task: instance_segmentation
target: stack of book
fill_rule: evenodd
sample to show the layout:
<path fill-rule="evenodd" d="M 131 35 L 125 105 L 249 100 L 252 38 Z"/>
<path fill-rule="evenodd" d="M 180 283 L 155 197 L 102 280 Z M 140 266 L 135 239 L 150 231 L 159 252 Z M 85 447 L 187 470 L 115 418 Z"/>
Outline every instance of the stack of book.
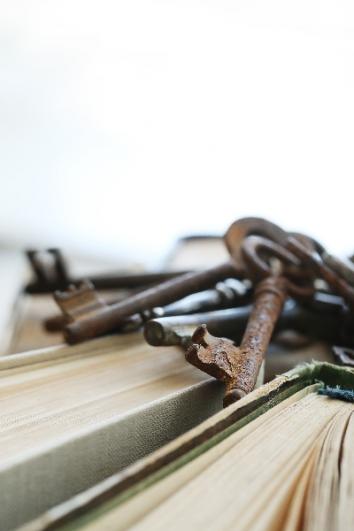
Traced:
<path fill-rule="evenodd" d="M 353 529 L 354 519 L 353 491 L 354 487 L 354 371 L 327 364 L 316 363 L 294 370 L 259 388 L 241 400 L 147 457 L 69 501 L 45 513 L 23 528 L 28 531 L 37 531 L 47 529 L 119 530 L 196 529 L 280 530 L 295 531 L 300 529 L 328 531 Z"/>
<path fill-rule="evenodd" d="M 54 347 L 0 358 L 0 392 L 1 398 L 0 427 L 0 475 L 2 488 L 0 494 L 2 530 L 17 525 L 118 471 L 204 420 L 222 407 L 222 386 L 196 369 L 188 366 L 177 348 L 155 349 L 146 345 L 139 334 L 123 337 L 113 336 L 95 340 L 87 344 L 73 347 Z"/>
<path fill-rule="evenodd" d="M 49 529 L 213 529 L 349 529 L 354 526 L 352 509 L 347 506 L 353 488 L 350 468 L 354 464 L 352 402 L 317 394 L 327 385 L 354 389 L 354 377 L 352 371 L 318 363 L 286 374 L 261 387 L 234 405 L 222 411 L 223 385 L 185 362 L 184 352 L 178 347 L 150 347 L 139 333 L 107 336 L 74 346 L 63 345 L 61 334 L 48 334 L 42 327 L 43 318 L 53 314 L 55 307 L 50 296 L 24 296 L 20 291 L 28 279 L 28 271 L 17 255 L 11 255 L 2 276 L 5 301 L 0 321 L 1 329 L 0 385 L 1 401 L 0 426 L 1 530 L 20 529 L 29 531 Z M 328 360 L 328 349 L 320 342 L 285 355 L 281 347 L 269 357 L 268 378 L 310 358 Z M 187 241 L 180 253 L 170 259 L 171 268 L 198 267 L 190 258 L 191 241 Z"/>

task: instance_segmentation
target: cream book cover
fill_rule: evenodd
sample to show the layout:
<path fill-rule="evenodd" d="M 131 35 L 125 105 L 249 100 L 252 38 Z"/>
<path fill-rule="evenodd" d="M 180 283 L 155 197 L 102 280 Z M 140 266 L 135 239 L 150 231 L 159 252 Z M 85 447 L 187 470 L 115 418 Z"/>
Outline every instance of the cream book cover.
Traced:
<path fill-rule="evenodd" d="M 176 346 L 157 349 L 146 344 L 140 333 L 122 336 L 108 336 L 81 345 L 54 347 L 0 358 L 0 482 L 1 530 L 11 529 L 117 472 L 198 424 L 222 408 L 222 385 L 186 363 L 182 352 Z"/>
<path fill-rule="evenodd" d="M 323 530 L 329 531 L 354 529 L 354 478 L 352 473 L 354 462 L 354 371 L 325 363 L 312 363 L 298 368 L 261 387 L 159 450 L 63 505 L 56 507 L 25 527 L 26 531 L 37 531 L 47 529 L 119 530 L 208 529 L 217 530 L 226 529 L 270 531 Z"/>

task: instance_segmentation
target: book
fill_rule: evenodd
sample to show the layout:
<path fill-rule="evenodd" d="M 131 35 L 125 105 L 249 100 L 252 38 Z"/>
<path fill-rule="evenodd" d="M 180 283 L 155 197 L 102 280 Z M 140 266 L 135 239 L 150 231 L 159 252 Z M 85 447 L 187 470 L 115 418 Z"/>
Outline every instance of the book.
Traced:
<path fill-rule="evenodd" d="M 26 274 L 27 270 L 24 258 L 18 253 L 10 250 L 0 249 L 0 288 L 1 294 L 0 317 L 0 355 L 7 353 L 13 337 L 16 326 L 19 308 L 20 294 L 26 280 Z"/>
<path fill-rule="evenodd" d="M 154 530 L 163 529 L 227 529 L 268 531 L 281 530 L 346 530 L 354 528 L 354 506 L 353 502 L 354 482 L 354 371 L 325 363 L 312 363 L 298 368 L 261 387 L 159 450 L 68 502 L 48 512 L 23 528 L 29 531 L 52 528 L 89 530 L 114 529 Z"/>
<path fill-rule="evenodd" d="M 1 530 L 12 529 L 35 517 L 42 512 L 99 482 L 163 445 L 201 422 L 222 408 L 223 386 L 184 361 L 183 352 L 174 347 L 156 349 L 146 344 L 140 333 L 120 336 L 108 336 L 79 345 L 52 347 L 0 358 L 0 482 Z"/>
<path fill-rule="evenodd" d="M 8 345 L 6 352 L 3 354 L 16 354 L 24 352 L 62 344 L 63 340 L 62 331 L 48 333 L 44 327 L 44 320 L 49 316 L 58 314 L 58 309 L 53 299 L 53 295 L 33 295 L 22 293 L 18 298 L 15 325 L 11 335 L 11 340 Z"/>

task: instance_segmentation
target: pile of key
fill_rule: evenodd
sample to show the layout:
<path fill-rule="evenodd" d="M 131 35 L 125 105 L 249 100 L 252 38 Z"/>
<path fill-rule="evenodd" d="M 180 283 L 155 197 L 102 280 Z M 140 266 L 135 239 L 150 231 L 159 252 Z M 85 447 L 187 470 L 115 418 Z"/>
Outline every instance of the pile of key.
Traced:
<path fill-rule="evenodd" d="M 204 271 L 188 272 L 173 272 L 117 277 L 99 277 L 79 282 L 69 276 L 60 254 L 52 249 L 55 275 L 47 277 L 36 251 L 28 255 L 38 279 L 26 289 L 31 293 L 52 291 L 63 314 L 46 320 L 47 330 L 62 329 L 67 342 L 72 344 L 106 334 L 118 332 L 122 333 L 143 328 L 146 340 L 153 345 L 180 345 L 185 349 L 187 361 L 226 384 L 224 404 L 230 404 L 253 390 L 274 330 L 292 329 L 335 345 L 335 353 L 341 362 L 354 365 L 354 357 L 350 348 L 354 346 L 354 265 L 350 262 L 344 262 L 326 252 L 322 245 L 307 235 L 285 231 L 268 220 L 253 217 L 239 219 L 230 226 L 223 239 L 230 256 L 228 261 Z M 112 287 L 136 290 L 120 300 L 105 301 L 95 290 Z M 142 291 L 141 285 L 149 285 Z"/>

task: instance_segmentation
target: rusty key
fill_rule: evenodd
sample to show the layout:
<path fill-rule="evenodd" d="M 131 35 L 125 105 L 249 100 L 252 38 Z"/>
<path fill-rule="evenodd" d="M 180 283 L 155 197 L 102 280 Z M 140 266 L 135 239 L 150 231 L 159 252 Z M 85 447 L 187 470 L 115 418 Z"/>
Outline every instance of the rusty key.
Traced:
<path fill-rule="evenodd" d="M 226 386 L 224 405 L 226 406 L 243 397 L 253 389 L 275 326 L 280 315 L 287 295 L 303 297 L 313 294 L 312 286 L 298 286 L 281 275 L 273 274 L 268 262 L 260 257 L 260 252 L 264 252 L 292 266 L 299 266 L 300 262 L 294 255 L 278 244 L 257 236 L 250 236 L 243 243 L 241 251 L 248 266 L 248 272 L 254 279 L 259 281 L 255 291 L 254 304 L 240 346 L 236 347 L 232 341 L 222 338 L 213 337 L 203 325 L 197 328 L 193 336 L 193 344 L 188 350 L 186 356 L 187 361 L 209 374 L 224 382 Z"/>
<path fill-rule="evenodd" d="M 149 319 L 203 312 L 245 305 L 251 298 L 251 288 L 246 286 L 244 282 L 233 279 L 227 279 L 217 284 L 215 288 L 196 293 L 183 298 L 176 302 L 163 307 L 156 307 L 128 318 L 119 331 L 132 331 L 132 327 L 138 328 Z M 119 300 L 104 300 L 90 281 L 84 281 L 76 287 L 72 286 L 69 290 L 57 295 L 57 302 L 63 313 L 47 318 L 44 322 L 45 329 L 49 332 L 57 332 L 62 330 L 66 325 L 95 311 L 109 305 L 116 304 Z"/>
<path fill-rule="evenodd" d="M 343 260 L 333 255 L 329 254 L 325 252 L 322 256 L 322 259 L 327 266 L 334 271 L 339 275 L 349 284 L 353 287 L 354 285 L 354 265 L 349 259 Z"/>
<path fill-rule="evenodd" d="M 65 261 L 59 249 L 55 248 L 50 248 L 43 251 L 35 250 L 27 250 L 26 254 L 35 277 L 35 279 L 32 283 L 28 284 L 25 290 L 28 293 L 41 293 L 51 291 L 49 287 L 57 286 L 66 287 L 69 283 L 69 275 Z"/>
<path fill-rule="evenodd" d="M 314 250 L 310 250 L 300 242 L 297 238 L 289 237 L 287 242 L 286 247 L 306 265 L 312 267 L 313 271 L 321 277 L 330 287 L 336 293 L 342 296 L 343 298 L 348 304 L 352 311 L 354 311 L 354 288 L 341 276 L 335 271 L 326 265 L 320 255 Z"/>
<path fill-rule="evenodd" d="M 215 336 L 228 338 L 234 341 L 241 341 L 252 309 L 251 305 L 186 315 L 179 315 L 167 317 L 164 316 L 150 319 L 144 324 L 144 337 L 149 344 L 155 346 L 180 346 L 187 349 L 192 343 L 192 334 L 198 326 L 205 324 L 209 333 Z M 291 299 L 287 300 L 273 333 L 292 330 L 310 338 L 325 341 L 331 344 L 344 344 L 350 347 L 354 347 L 354 330 L 348 326 L 349 313 L 343 302 L 332 296 L 328 299 L 328 295 L 323 298 L 322 293 L 314 293 L 314 309 L 311 305 L 307 307 Z"/>
<path fill-rule="evenodd" d="M 64 257 L 59 249 L 54 248 L 42 251 L 36 250 L 27 250 L 26 254 L 32 268 L 35 278 L 25 289 L 26 293 L 34 294 L 51 293 L 57 290 L 66 290 L 69 284 L 77 285 L 86 279 L 75 278 L 70 274 Z M 168 271 L 164 272 L 154 272 L 130 274 L 114 274 L 96 275 L 90 276 L 90 280 L 96 288 L 101 290 L 146 288 L 148 286 L 156 284 L 160 282 L 174 278 L 186 273 L 186 271 Z"/>
<path fill-rule="evenodd" d="M 124 320 L 131 315 L 150 309 L 156 306 L 164 306 L 193 293 L 206 289 L 227 278 L 245 278 L 245 267 L 241 251 L 242 240 L 250 234 L 260 234 L 280 243 L 285 243 L 288 234 L 275 224 L 261 218 L 243 218 L 232 224 L 224 236 L 225 243 L 231 255 L 231 260 L 204 271 L 189 273 L 163 283 L 134 295 L 121 302 L 105 308 L 99 309 L 92 315 L 84 318 L 79 318 L 67 326 L 64 331 L 64 336 L 68 343 L 75 343 L 114 331 Z M 55 293 L 55 299 L 60 301 L 61 293 Z"/>
<path fill-rule="evenodd" d="M 241 307 L 217 310 L 213 311 L 200 313 L 154 318 L 147 321 L 144 326 L 144 335 L 146 342 L 153 346 L 179 346 L 186 348 L 190 346 L 192 342 L 192 335 L 198 325 L 206 324 L 209 330 L 212 334 L 226 337 L 241 338 L 251 311 L 251 305 L 246 305 Z"/>

